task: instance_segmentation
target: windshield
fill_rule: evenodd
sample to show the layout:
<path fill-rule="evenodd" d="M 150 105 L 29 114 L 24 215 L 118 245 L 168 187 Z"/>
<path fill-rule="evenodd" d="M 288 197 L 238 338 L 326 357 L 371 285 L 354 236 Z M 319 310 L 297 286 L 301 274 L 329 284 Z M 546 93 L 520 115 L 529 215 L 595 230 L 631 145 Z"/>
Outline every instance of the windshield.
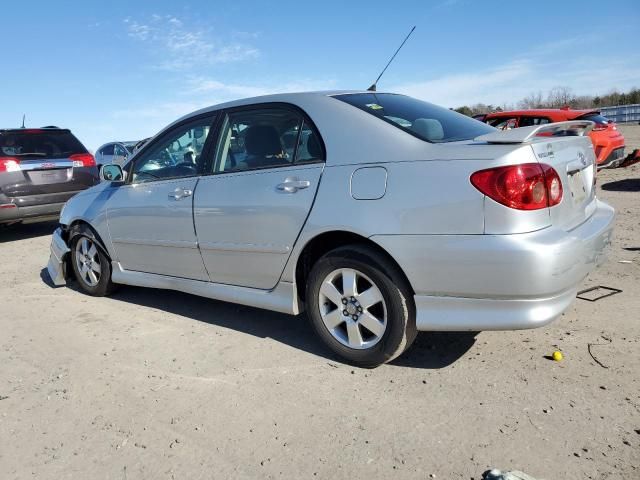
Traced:
<path fill-rule="evenodd" d="M 135 146 L 140 142 L 125 142 L 127 143 L 123 143 L 123 145 L 127 150 L 129 153 L 133 153 L 135 150 Z"/>
<path fill-rule="evenodd" d="M 83 153 L 87 153 L 86 149 L 71 132 L 63 130 L 53 131 L 39 130 L 33 131 L 11 131 L 0 133 L 0 156 L 29 157 L 45 157 L 49 159 L 60 158 L 65 158 L 73 154 Z"/>
<path fill-rule="evenodd" d="M 589 120 L 594 122 L 597 124 L 602 125 L 606 125 L 609 123 L 609 119 L 597 113 L 589 113 L 591 114 L 586 114 L 579 117 L 578 118 L 578 119 L 583 120 Z"/>
<path fill-rule="evenodd" d="M 423 140 L 434 143 L 441 143 L 466 140 L 494 131 L 492 127 L 459 113 L 407 96 L 394 94 L 361 93 L 359 94 L 346 94 L 336 95 L 335 98 L 354 106 L 391 124 Z"/>

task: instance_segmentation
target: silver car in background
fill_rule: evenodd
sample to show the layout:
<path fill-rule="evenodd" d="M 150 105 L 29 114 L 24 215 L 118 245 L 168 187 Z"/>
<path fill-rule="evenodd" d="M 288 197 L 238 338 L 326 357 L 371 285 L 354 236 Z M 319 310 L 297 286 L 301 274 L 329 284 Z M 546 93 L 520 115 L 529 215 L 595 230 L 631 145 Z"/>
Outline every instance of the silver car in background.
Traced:
<path fill-rule="evenodd" d="M 117 165 L 103 166 L 103 183 L 72 198 L 61 213 L 60 226 L 53 235 L 48 270 L 55 284 L 63 284 L 71 274 L 89 295 L 108 295 L 118 283 L 167 289 L 293 314 L 306 310 L 314 330 L 333 351 L 352 364 L 369 368 L 394 359 L 410 346 L 419 330 L 471 331 L 534 328 L 550 323 L 571 305 L 581 280 L 604 259 L 605 248 L 610 244 L 615 214 L 612 208 L 595 197 L 595 155 L 588 133 L 592 122 L 570 122 L 501 131 L 451 111 L 407 96 L 370 92 L 319 92 L 275 95 L 236 101 L 204 109 L 178 120 L 149 141 L 123 169 Z"/>
<path fill-rule="evenodd" d="M 139 141 L 128 141 L 124 142 L 112 142 L 104 144 L 96 151 L 95 156 L 96 162 L 99 170 L 102 165 L 115 164 L 122 166 L 126 163 L 130 156 L 136 151 L 136 147 L 139 143 Z"/>

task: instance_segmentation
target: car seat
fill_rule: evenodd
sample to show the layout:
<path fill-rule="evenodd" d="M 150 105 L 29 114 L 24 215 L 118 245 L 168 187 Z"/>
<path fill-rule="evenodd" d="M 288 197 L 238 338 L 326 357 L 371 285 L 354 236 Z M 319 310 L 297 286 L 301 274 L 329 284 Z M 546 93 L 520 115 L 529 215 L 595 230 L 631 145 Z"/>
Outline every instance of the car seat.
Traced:
<path fill-rule="evenodd" d="M 258 168 L 285 164 L 289 163 L 285 159 L 276 157 L 283 155 L 283 150 L 279 134 L 276 128 L 271 125 L 255 125 L 248 128 L 245 135 L 245 147 L 247 154 L 246 163 L 249 168 Z"/>

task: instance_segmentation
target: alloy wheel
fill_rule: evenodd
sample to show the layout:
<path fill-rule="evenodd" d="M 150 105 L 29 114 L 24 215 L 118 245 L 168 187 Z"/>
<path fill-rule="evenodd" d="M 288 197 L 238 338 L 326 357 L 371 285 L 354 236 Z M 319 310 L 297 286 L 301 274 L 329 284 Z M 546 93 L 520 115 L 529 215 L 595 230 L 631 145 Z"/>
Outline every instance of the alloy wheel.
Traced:
<path fill-rule="evenodd" d="M 352 268 L 342 268 L 333 271 L 323 280 L 318 297 L 318 304 L 323 322 L 330 334 L 343 345 L 355 349 L 367 349 L 373 347 L 382 339 L 387 327 L 387 308 L 381 291 L 372 280 L 362 273 Z"/>
<path fill-rule="evenodd" d="M 99 283 L 102 270 L 97 248 L 93 241 L 86 237 L 82 237 L 76 244 L 75 251 L 75 258 L 77 270 L 79 272 L 81 280 L 91 287 L 95 287 Z"/>

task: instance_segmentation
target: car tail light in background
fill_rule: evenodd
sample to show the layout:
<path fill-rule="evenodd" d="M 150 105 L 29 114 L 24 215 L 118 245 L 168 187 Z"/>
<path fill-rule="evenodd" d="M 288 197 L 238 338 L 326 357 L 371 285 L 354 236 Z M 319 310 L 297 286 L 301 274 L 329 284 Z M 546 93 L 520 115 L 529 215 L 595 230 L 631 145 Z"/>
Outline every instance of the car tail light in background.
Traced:
<path fill-rule="evenodd" d="M 470 179 L 472 184 L 481 192 L 499 203 L 511 208 L 522 210 L 535 210 L 557 205 L 562 200 L 563 194 L 562 182 L 557 172 L 550 165 L 535 163 L 514 165 L 499 167 L 478 171 L 471 175 Z"/>
<path fill-rule="evenodd" d="M 20 162 L 17 158 L 11 157 L 0 157 L 0 172 L 11 172 L 20 171 Z"/>
<path fill-rule="evenodd" d="M 74 154 L 69 157 L 73 162 L 73 167 L 89 167 L 96 166 L 95 157 L 89 153 L 83 153 L 81 154 Z"/>

